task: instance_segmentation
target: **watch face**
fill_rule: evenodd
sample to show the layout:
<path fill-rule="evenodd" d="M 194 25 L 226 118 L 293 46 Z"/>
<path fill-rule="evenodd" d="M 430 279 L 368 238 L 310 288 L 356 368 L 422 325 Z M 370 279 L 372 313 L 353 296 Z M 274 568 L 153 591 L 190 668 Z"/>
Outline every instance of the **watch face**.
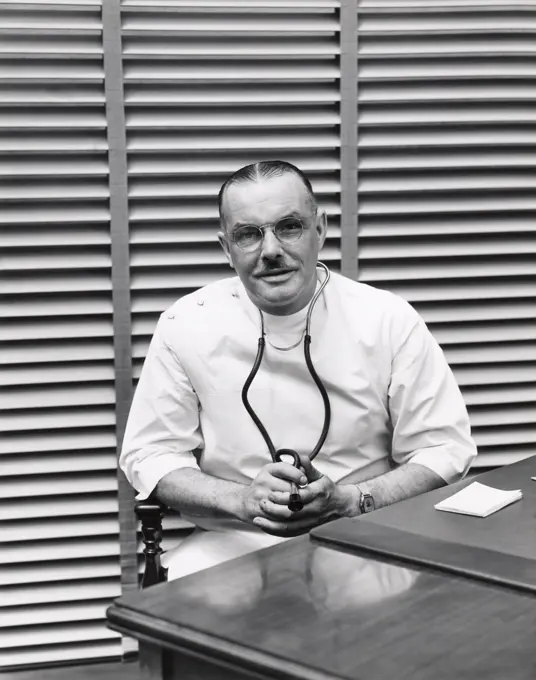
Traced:
<path fill-rule="evenodd" d="M 363 494 L 362 501 L 362 511 L 363 513 L 367 513 L 373 511 L 375 508 L 375 506 L 373 498 L 371 494 Z"/>

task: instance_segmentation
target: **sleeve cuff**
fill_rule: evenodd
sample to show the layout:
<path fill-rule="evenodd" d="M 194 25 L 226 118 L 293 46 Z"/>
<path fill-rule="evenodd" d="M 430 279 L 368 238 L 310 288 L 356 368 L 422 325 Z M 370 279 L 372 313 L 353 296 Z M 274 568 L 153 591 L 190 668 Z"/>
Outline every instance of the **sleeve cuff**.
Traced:
<path fill-rule="evenodd" d="M 166 453 L 154 454 L 136 464 L 133 474 L 133 486 L 139 492 L 135 499 L 139 501 L 145 500 L 151 495 L 160 480 L 170 472 L 184 468 L 200 469 L 194 456 L 191 452 L 184 452 L 182 453 Z"/>
<path fill-rule="evenodd" d="M 408 463 L 413 463 L 421 465 L 429 469 L 439 475 L 448 485 L 464 478 L 469 469 L 472 462 L 476 456 L 476 449 L 468 450 L 462 452 L 450 450 L 443 445 L 422 450 L 418 452 L 406 461 Z"/>

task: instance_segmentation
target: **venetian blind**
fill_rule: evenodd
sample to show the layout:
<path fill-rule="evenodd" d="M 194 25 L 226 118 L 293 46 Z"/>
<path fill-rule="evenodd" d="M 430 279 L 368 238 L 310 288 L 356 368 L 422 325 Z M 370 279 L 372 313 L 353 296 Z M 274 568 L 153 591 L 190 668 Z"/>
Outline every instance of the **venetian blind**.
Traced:
<path fill-rule="evenodd" d="M 393 291 L 408 299 L 422 315 L 442 347 L 463 391 L 480 453 L 477 466 L 500 465 L 534 454 L 536 409 L 536 210 L 535 59 L 536 3 L 530 2 L 444 0 L 359 0 L 358 5 L 358 111 L 359 279 Z"/>
<path fill-rule="evenodd" d="M 66 0 L 54 2 L 18 2 L 0 3 L 0 243 L 2 268 L 0 275 L 0 371 L 2 388 L 0 399 L 0 667 L 121 655 L 120 637 L 105 627 L 105 608 L 120 591 L 115 437 L 109 197 L 100 0 Z"/>
<path fill-rule="evenodd" d="M 330 0 L 214 0 L 210 2 L 176 0 L 165 2 L 125 0 L 122 6 L 122 35 L 125 107 L 127 129 L 133 343 L 135 378 L 139 373 L 159 313 L 179 297 L 214 280 L 233 275 L 215 238 L 218 228 L 216 196 L 226 176 L 243 165 L 263 159 L 280 158 L 297 164 L 310 175 L 323 207 L 328 211 L 330 229 L 323 257 L 334 269 L 340 268 L 339 39 L 338 1 Z"/>

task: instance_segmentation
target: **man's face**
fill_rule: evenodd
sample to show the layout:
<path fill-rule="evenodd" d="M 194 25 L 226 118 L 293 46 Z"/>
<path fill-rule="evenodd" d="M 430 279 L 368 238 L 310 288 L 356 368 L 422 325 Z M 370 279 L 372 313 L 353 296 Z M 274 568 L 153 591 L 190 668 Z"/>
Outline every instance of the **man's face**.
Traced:
<path fill-rule="evenodd" d="M 289 172 L 282 175 L 256 181 L 241 182 L 230 186 L 226 192 L 223 200 L 224 230 L 218 233 L 219 240 L 230 264 L 236 271 L 254 304 L 267 313 L 279 315 L 291 314 L 305 307 L 313 296 L 316 285 L 316 266 L 318 255 L 326 236 L 325 215 L 317 216 L 306 189 L 297 175 Z M 285 217 L 297 217 L 304 225 L 303 236 L 293 243 L 281 243 L 274 234 L 271 228 L 265 229 L 263 241 L 254 251 L 243 251 L 230 237 L 235 230 L 246 225 L 262 226 L 274 224 Z"/>

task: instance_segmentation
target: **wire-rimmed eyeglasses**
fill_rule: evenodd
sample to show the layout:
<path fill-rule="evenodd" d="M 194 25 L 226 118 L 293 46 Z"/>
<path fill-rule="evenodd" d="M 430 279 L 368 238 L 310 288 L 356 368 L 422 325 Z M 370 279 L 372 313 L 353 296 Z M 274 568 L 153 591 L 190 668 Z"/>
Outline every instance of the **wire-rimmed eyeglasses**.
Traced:
<path fill-rule="evenodd" d="M 296 217 L 289 216 L 281 219 L 274 223 L 261 226 L 249 225 L 245 225 L 238 228 L 230 234 L 230 239 L 241 249 L 245 251 L 252 251 L 260 247 L 264 237 L 264 230 L 271 228 L 275 236 L 281 243 L 290 244 L 299 240 L 303 233 L 304 226 L 301 220 Z"/>

